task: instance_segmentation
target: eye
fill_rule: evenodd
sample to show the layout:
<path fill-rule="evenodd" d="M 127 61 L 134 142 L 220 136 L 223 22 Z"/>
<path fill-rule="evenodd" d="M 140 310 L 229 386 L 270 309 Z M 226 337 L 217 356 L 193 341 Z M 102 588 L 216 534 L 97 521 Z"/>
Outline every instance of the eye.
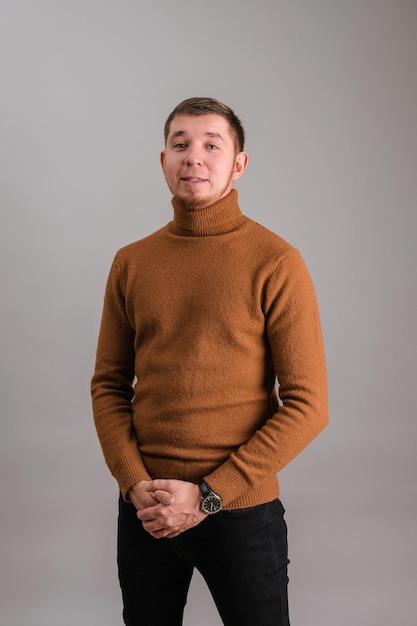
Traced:
<path fill-rule="evenodd" d="M 182 150 L 182 149 L 186 148 L 186 144 L 184 143 L 177 143 L 174 145 L 174 149 Z"/>
<path fill-rule="evenodd" d="M 209 150 L 213 150 L 214 151 L 218 149 L 218 147 L 214 144 L 208 144 L 208 148 Z"/>

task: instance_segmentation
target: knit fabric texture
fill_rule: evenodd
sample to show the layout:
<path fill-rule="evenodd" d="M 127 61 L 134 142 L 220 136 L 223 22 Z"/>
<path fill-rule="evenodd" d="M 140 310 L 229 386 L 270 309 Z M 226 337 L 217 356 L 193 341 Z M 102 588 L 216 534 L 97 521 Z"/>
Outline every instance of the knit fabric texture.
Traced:
<path fill-rule="evenodd" d="M 236 189 L 224 198 L 204 209 L 186 210 L 173 198 L 174 220 L 158 231 L 117 251 L 107 282 L 94 374 L 91 386 L 95 424 L 107 464 L 125 498 L 130 487 L 139 481 L 154 478 L 175 478 L 196 483 L 205 480 L 222 498 L 225 509 L 237 509 L 270 501 L 279 495 L 277 475 L 328 423 L 326 366 L 316 297 L 310 275 L 298 251 L 281 238 L 241 213 Z"/>

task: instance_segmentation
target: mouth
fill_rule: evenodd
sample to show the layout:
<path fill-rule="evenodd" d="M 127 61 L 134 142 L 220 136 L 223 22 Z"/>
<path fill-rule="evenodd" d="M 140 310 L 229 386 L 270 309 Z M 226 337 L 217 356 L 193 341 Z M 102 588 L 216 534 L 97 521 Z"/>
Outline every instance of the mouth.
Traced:
<path fill-rule="evenodd" d="M 192 183 L 196 183 L 207 182 L 207 179 L 198 177 L 193 177 L 187 176 L 189 177 L 181 177 L 181 180 L 185 182 Z"/>

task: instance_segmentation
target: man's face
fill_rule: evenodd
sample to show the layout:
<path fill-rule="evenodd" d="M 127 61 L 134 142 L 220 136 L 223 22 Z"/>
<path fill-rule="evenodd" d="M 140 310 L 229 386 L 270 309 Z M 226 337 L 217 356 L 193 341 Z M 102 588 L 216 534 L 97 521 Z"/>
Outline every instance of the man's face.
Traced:
<path fill-rule="evenodd" d="M 227 120 L 218 114 L 205 114 L 200 116 L 182 115 L 174 117 L 171 123 L 165 150 L 161 154 L 161 164 L 169 188 L 174 196 L 188 209 L 196 209 L 208 206 L 225 196 L 231 191 L 234 180 L 240 178 L 246 169 L 247 161 L 247 154 L 243 152 L 236 153 L 234 142 Z"/>

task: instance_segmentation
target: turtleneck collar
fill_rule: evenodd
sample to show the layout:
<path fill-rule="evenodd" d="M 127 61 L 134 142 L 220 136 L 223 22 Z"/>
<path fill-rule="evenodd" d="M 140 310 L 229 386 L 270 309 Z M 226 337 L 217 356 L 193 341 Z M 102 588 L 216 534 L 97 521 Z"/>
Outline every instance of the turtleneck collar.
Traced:
<path fill-rule="evenodd" d="M 193 237 L 218 235 L 227 233 L 237 229 L 245 220 L 238 204 L 238 195 L 237 190 L 233 189 L 228 195 L 209 206 L 199 209 L 185 209 L 175 197 L 171 200 L 174 211 L 174 218 L 170 225 L 171 232 L 177 235 Z"/>

